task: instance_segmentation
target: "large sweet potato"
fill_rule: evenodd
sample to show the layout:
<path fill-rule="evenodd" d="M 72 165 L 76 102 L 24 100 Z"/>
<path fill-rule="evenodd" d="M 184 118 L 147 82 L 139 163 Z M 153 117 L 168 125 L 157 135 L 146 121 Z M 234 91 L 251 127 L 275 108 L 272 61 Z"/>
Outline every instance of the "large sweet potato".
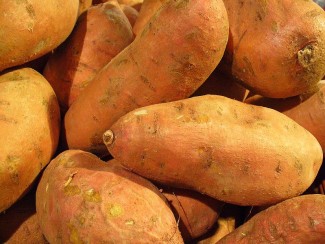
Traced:
<path fill-rule="evenodd" d="M 49 243 L 167 243 L 175 244 L 183 243 L 175 218 L 164 197 L 155 186 L 143 178 L 124 169 L 102 161 L 93 154 L 77 150 L 70 150 L 59 154 L 46 168 L 38 186 L 36 194 L 36 210 L 41 228 Z"/>
<path fill-rule="evenodd" d="M 113 157 L 120 161 L 124 166 L 145 177 L 162 183 L 195 190 L 208 195 L 222 201 L 240 205 L 262 205 L 274 203 L 300 194 L 308 188 L 315 178 L 323 159 L 322 149 L 315 137 L 301 126 L 283 114 L 274 110 L 262 107 L 250 105 L 221 96 L 206 95 L 163 104 L 158 104 L 140 108 L 133 111 L 120 118 L 110 129 L 104 133 L 103 139 Z"/>
<path fill-rule="evenodd" d="M 244 224 L 220 240 L 217 244 L 250 243 L 293 243 L 297 244 L 314 243 L 325 243 L 325 195 L 312 194 L 310 195 L 305 195 L 286 200 L 257 214 Z"/>
<path fill-rule="evenodd" d="M 282 98 L 298 95 L 307 91 L 313 87 L 325 74 L 325 12 L 317 4 L 310 0 L 305 1 L 289 0 L 278 1 L 278 0 L 259 1 L 253 0 L 224 0 L 229 19 L 230 31 L 229 40 L 225 54 L 224 63 L 228 72 L 240 80 L 250 90 L 267 97 Z"/>
<path fill-rule="evenodd" d="M 141 34 L 137 36 L 133 42 L 113 59 L 109 64 L 104 67 L 72 105 L 66 114 L 64 121 L 67 143 L 70 149 L 81 149 L 101 155 L 108 153 L 102 141 L 102 134 L 120 117 L 133 109 L 147 105 L 176 100 L 188 97 L 203 83 L 216 67 L 222 57 L 228 36 L 228 24 L 225 7 L 221 0 L 173 0 L 164 5 L 156 14 Z"/>
<path fill-rule="evenodd" d="M 56 95 L 47 80 L 39 73 L 29 68 L 26 68 L 4 73 L 0 77 L 0 136 L 1 134 L 0 155 L 0 212 L 4 211 L 20 198 L 29 188 L 42 169 L 48 164 L 56 149 L 58 143 L 60 120 L 60 113 Z"/>
<path fill-rule="evenodd" d="M 49 52 L 61 44 L 68 36 L 71 32 L 75 24 L 77 17 L 79 4 L 79 0 L 49 0 L 45 2 L 41 0 L 18 0 L 14 1 L 0 1 L 0 24 L 0 71 L 10 67 L 22 64 L 39 57 Z"/>
<path fill-rule="evenodd" d="M 58 97 L 59 102 L 63 112 L 66 112 L 69 107 L 79 95 L 87 86 L 99 71 L 114 57 L 133 41 L 133 37 L 132 28 L 127 18 L 116 1 L 111 1 L 103 4 L 90 7 L 84 14 L 80 16 L 76 25 L 72 33 L 64 44 L 59 47 L 50 57 L 45 68 L 43 73 L 54 89 Z"/>

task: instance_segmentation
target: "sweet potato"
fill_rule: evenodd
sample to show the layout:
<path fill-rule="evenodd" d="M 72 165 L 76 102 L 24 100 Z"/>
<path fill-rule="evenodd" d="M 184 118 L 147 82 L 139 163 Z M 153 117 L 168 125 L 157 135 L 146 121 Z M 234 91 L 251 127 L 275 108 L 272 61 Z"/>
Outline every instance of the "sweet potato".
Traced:
<path fill-rule="evenodd" d="M 325 12 L 315 3 L 311 1 L 307 1 L 285 0 L 281 1 L 273 0 L 266 1 L 240 0 L 224 0 L 228 15 L 230 28 L 229 41 L 226 50 L 223 64 L 226 70 L 241 81 L 248 89 L 266 97 L 283 98 L 298 95 L 307 91 L 313 87 L 325 74 Z"/>
<path fill-rule="evenodd" d="M 305 100 L 299 96 L 285 99 L 273 99 L 256 96 L 252 97 L 245 102 L 248 103 L 272 108 L 277 110 L 283 113 L 295 121 L 314 135 L 317 140 L 318 140 L 324 151 L 325 149 L 325 86 L 322 81 L 319 85 L 319 91 L 318 91 L 307 99 Z"/>
<path fill-rule="evenodd" d="M 203 83 L 216 67 L 221 58 L 227 41 L 228 31 L 228 23 L 225 9 L 222 0 L 175 0 L 169 2 L 153 17 L 145 30 L 125 49 L 114 58 L 109 64 L 104 67 L 72 105 L 66 115 L 64 121 L 67 144 L 70 149 L 80 149 L 93 152 L 101 156 L 108 153 L 102 141 L 102 134 L 120 117 L 133 109 L 147 105 L 176 100 L 188 97 Z"/>
<path fill-rule="evenodd" d="M 87 86 L 99 71 L 114 57 L 133 41 L 133 37 L 132 28 L 128 20 L 116 1 L 111 1 L 103 4 L 90 7 L 84 14 L 80 16 L 76 25 L 72 33 L 66 42 L 57 49 L 50 57 L 43 73 L 54 89 L 58 97 L 59 102 L 63 112 L 66 112 L 69 107 L 79 95 Z"/>
<path fill-rule="evenodd" d="M 45 2 L 40 0 L 19 0 L 15 1 L 1 1 L 0 6 L 0 24 L 0 71 L 10 67 L 17 66 L 44 55 L 58 46 L 66 39 L 71 32 L 75 24 L 77 17 L 79 4 L 79 0 L 50 0 Z"/>
<path fill-rule="evenodd" d="M 50 243 L 133 243 L 137 241 L 144 243 L 183 243 L 176 221 L 165 199 L 158 189 L 147 180 L 124 169 L 102 161 L 93 154 L 77 150 L 69 150 L 58 155 L 46 168 L 37 188 L 36 197 L 36 209 L 41 228 L 45 236 Z"/>
<path fill-rule="evenodd" d="M 231 243 L 293 243 L 297 244 L 314 243 L 324 243 L 325 239 L 325 195 L 311 194 L 296 197 L 287 200 L 270 207 L 263 211 L 257 214 L 248 221 L 226 236 L 219 241 L 218 244 Z"/>
<path fill-rule="evenodd" d="M 23 243 L 30 244 L 46 244 L 48 243 L 42 233 L 40 228 L 36 214 L 35 199 L 35 193 L 33 192 L 28 194 L 22 199 L 17 202 L 10 208 L 0 215 L 0 243 L 13 244 Z"/>
<path fill-rule="evenodd" d="M 244 101 L 246 97 L 248 94 L 248 90 L 241 85 L 232 77 L 228 75 L 222 73 L 218 70 L 215 70 L 203 84 L 194 92 L 192 96 L 213 95 L 219 95 L 228 97 L 240 101 Z"/>
<path fill-rule="evenodd" d="M 155 14 L 162 5 L 168 1 L 169 0 L 144 0 L 142 4 L 141 8 L 139 12 L 139 15 L 135 24 L 133 27 L 133 32 L 137 35 L 141 34 L 141 33 L 152 16 L 155 15 Z"/>
<path fill-rule="evenodd" d="M 78 16 L 79 16 L 88 9 L 88 8 L 92 6 L 92 0 L 79 0 L 79 5 Z"/>
<path fill-rule="evenodd" d="M 163 195 L 166 197 L 175 215 L 176 219 L 179 219 L 179 229 L 185 242 L 187 242 L 200 236 L 206 233 L 217 221 L 220 213 L 225 203 L 214 199 L 209 197 L 190 190 L 173 188 L 161 186 Z"/>
<path fill-rule="evenodd" d="M 207 95 L 173 102 L 148 106 L 137 109 L 123 116 L 103 135 L 103 139 L 111 155 L 125 166 L 138 174 L 166 185 L 190 189 L 206 194 L 221 201 L 241 205 L 264 205 L 278 202 L 300 194 L 308 188 L 315 178 L 322 162 L 323 157 L 322 150 L 318 142 L 310 133 L 288 117 L 277 111 L 262 107 L 245 104 L 241 102 L 221 96 L 213 95 Z M 237 182 L 241 182 L 239 188 Z"/>
<path fill-rule="evenodd" d="M 21 69 L 4 73 L 0 77 L 0 132 L 1 136 L 0 155 L 0 212 L 4 211 L 19 199 L 29 188 L 39 173 L 49 162 L 56 149 L 59 135 L 60 117 L 60 113 L 58 103 L 54 92 L 47 80 L 39 73 L 29 68 Z"/>
<path fill-rule="evenodd" d="M 134 8 L 138 11 L 140 11 L 140 9 L 142 5 L 143 0 L 117 0 L 119 4 L 122 4 L 130 6 Z M 111 1 L 112 0 L 93 0 L 93 4 L 98 4 Z"/>
<path fill-rule="evenodd" d="M 128 5 L 122 4 L 120 4 L 120 6 L 124 14 L 125 14 L 129 21 L 132 27 L 134 26 L 134 22 L 135 23 L 139 13 L 136 9 Z"/>

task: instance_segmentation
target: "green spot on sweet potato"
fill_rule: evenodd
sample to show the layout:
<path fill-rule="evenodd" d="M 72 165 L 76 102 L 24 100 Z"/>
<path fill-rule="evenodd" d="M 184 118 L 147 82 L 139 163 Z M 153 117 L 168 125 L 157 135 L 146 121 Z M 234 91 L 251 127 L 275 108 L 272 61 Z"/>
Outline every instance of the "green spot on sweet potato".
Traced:
<path fill-rule="evenodd" d="M 113 204 L 109 204 L 108 209 L 108 213 L 110 217 L 118 217 L 122 215 L 123 215 L 124 211 L 124 210 L 121 205 L 114 203 Z"/>
<path fill-rule="evenodd" d="M 69 185 L 64 186 L 64 194 L 68 196 L 73 196 L 77 195 L 81 193 L 81 189 L 76 185 L 69 184 Z"/>
<path fill-rule="evenodd" d="M 102 199 L 99 193 L 100 192 L 98 192 L 93 189 L 90 189 L 88 190 L 83 193 L 83 197 L 86 201 L 91 202 L 93 202 L 98 203 L 102 201 Z"/>

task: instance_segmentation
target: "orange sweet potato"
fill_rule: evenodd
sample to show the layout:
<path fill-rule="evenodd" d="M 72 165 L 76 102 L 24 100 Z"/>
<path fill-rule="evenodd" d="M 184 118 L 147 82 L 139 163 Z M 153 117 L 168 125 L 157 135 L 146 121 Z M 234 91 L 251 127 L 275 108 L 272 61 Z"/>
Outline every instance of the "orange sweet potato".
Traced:
<path fill-rule="evenodd" d="M 134 26 L 134 22 L 135 23 L 139 13 L 136 9 L 128 5 L 122 4 L 120 4 L 120 6 L 124 14 L 125 14 L 129 21 L 132 27 Z"/>
<path fill-rule="evenodd" d="M 314 243 L 324 243 L 325 239 L 325 195 L 312 194 L 310 195 L 304 195 L 289 199 L 269 208 L 257 214 L 248 221 L 226 236 L 219 241 L 218 244 L 249 243 L 293 243 L 297 244 Z"/>
<path fill-rule="evenodd" d="M 164 5 L 147 26 L 141 34 L 137 36 L 133 42 L 102 69 L 73 104 L 65 115 L 64 122 L 67 144 L 70 149 L 80 149 L 100 155 L 108 153 L 102 141 L 102 134 L 121 116 L 134 109 L 142 106 L 181 99 L 188 97 L 203 83 L 216 67 L 222 57 L 228 36 L 228 25 L 226 13 L 222 0 L 173 0 Z"/>
<path fill-rule="evenodd" d="M 119 4 L 122 4 L 130 6 L 134 8 L 138 11 L 140 11 L 140 9 L 142 5 L 143 0 L 117 0 Z M 108 2 L 112 0 L 93 0 L 93 4 L 98 4 Z"/>
<path fill-rule="evenodd" d="M 106 163 L 90 153 L 77 150 L 69 150 L 58 155 L 46 168 L 37 188 L 36 197 L 36 210 L 41 228 L 45 236 L 50 243 L 132 243 L 139 241 L 146 243 L 183 243 L 175 218 L 168 205 L 166 200 L 156 187 L 148 181 L 141 177 L 113 164 Z"/>
<path fill-rule="evenodd" d="M 58 143 L 60 120 L 60 113 L 57 99 L 53 90 L 45 78 L 37 72 L 29 68 L 24 68 L 0 74 L 0 133 L 1 137 L 0 152 L 0 212 L 6 210 L 22 196 L 26 193 L 42 169 L 48 164 L 56 149 Z"/>
<path fill-rule="evenodd" d="M 0 71 L 10 67 L 17 66 L 44 55 L 58 46 L 66 39 L 71 32 L 75 24 L 77 17 L 79 4 L 79 0 L 49 0 L 45 2 L 40 0 L 19 0 L 15 1 L 1 1 L 0 6 L 0 24 Z"/>
<path fill-rule="evenodd" d="M 240 80 L 248 89 L 266 97 L 283 98 L 298 95 L 307 91 L 313 87 L 325 74 L 325 12 L 317 4 L 312 1 L 306 1 L 286 0 L 280 1 L 274 0 L 262 1 L 244 0 L 224 0 L 228 15 L 230 28 L 229 40 L 225 54 L 224 63 L 227 71 Z"/>
<path fill-rule="evenodd" d="M 264 205 L 278 202 L 291 197 L 299 195 L 309 187 L 315 178 L 322 162 L 323 157 L 322 150 L 318 142 L 308 131 L 286 116 L 281 113 L 271 109 L 247 104 L 221 96 L 206 95 L 173 102 L 148 106 L 137 109 L 123 116 L 103 135 L 103 139 L 111 155 L 119 161 L 126 167 L 145 177 L 167 185 L 195 190 L 222 201 L 240 205 Z"/>
<path fill-rule="evenodd" d="M 155 14 L 162 5 L 168 1 L 169 0 L 144 0 L 142 4 L 141 8 L 139 12 L 139 15 L 133 27 L 133 32 L 137 35 L 141 34 L 141 33 L 145 27 L 145 26 L 149 21 L 152 16 L 155 15 Z"/>
<path fill-rule="evenodd" d="M 43 73 L 54 89 L 58 97 L 59 102 L 63 112 L 66 112 L 69 107 L 91 81 L 95 75 L 121 51 L 133 41 L 132 27 L 116 1 L 111 1 L 103 4 L 90 7 L 84 14 L 80 16 L 76 25 L 72 33 L 66 42 L 57 49 L 49 59 Z"/>

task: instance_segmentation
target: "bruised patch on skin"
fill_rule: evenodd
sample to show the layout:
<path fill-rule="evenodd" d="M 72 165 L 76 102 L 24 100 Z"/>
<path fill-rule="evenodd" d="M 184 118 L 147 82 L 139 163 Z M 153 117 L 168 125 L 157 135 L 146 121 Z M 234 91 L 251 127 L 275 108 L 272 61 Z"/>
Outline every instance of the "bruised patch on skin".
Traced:
<path fill-rule="evenodd" d="M 80 195 L 79 194 L 81 193 L 81 189 L 76 185 L 68 184 L 70 185 L 64 186 L 64 194 L 68 196 Z"/>
<path fill-rule="evenodd" d="M 102 201 L 102 199 L 100 193 L 94 190 L 94 189 L 90 189 L 86 191 L 83 193 L 83 197 L 86 201 L 91 202 L 93 202 L 98 203 Z"/>
<path fill-rule="evenodd" d="M 107 209 L 108 217 L 118 217 L 124 214 L 124 210 L 122 206 L 118 204 L 114 203 L 113 204 L 109 204 Z"/>

